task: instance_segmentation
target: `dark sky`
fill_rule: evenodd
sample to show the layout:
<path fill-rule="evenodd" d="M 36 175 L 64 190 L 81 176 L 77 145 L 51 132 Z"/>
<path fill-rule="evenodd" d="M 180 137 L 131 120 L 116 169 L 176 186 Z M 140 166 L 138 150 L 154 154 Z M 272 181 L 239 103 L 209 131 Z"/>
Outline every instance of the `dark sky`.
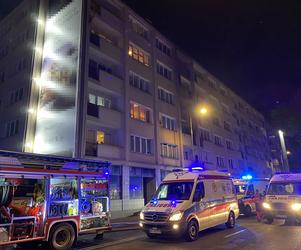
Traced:
<path fill-rule="evenodd" d="M 301 88 L 301 1 L 286 0 L 195 0 L 122 0 L 145 18 L 149 19 L 154 26 L 186 52 L 194 57 L 200 64 L 225 83 L 259 110 L 268 113 L 276 102 L 285 103 L 289 101 L 297 88 Z M 20 0 L 0 0 L 0 17 L 11 10 Z"/>
<path fill-rule="evenodd" d="M 301 88 L 301 1 L 251 0 L 146 0 L 124 0 L 124 2 L 144 17 L 151 20 L 152 24 L 194 58 L 208 70 L 261 111 L 268 112 L 276 102 L 287 103 L 297 88 Z"/>

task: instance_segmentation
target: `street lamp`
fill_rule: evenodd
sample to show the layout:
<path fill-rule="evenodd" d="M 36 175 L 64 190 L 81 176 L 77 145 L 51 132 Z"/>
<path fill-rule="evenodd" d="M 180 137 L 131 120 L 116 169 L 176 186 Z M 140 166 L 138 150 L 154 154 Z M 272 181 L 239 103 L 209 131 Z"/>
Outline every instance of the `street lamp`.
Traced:
<path fill-rule="evenodd" d="M 202 107 L 200 110 L 200 112 L 202 115 L 207 114 L 208 111 L 206 107 Z"/>
<path fill-rule="evenodd" d="M 287 156 L 288 154 L 286 148 L 284 137 L 284 132 L 282 130 L 278 130 L 278 133 L 279 135 L 281 148 L 283 160 L 283 166 L 285 171 L 288 171 L 289 169 L 288 159 Z"/>

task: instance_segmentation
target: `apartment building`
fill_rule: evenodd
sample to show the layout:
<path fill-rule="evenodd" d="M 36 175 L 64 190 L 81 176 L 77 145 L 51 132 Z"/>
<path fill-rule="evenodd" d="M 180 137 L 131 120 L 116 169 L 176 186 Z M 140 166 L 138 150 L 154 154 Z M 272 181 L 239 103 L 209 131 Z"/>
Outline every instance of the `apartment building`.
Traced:
<path fill-rule="evenodd" d="M 264 117 L 194 60 L 183 52 L 150 24 L 121 2 L 116 0 L 67 1 L 36 1 L 37 6 L 36 13 L 33 7 L 30 17 L 24 25 L 35 35 L 27 47 L 28 71 L 26 78 L 20 73 L 2 83 L 0 96 L 1 104 L 1 131 L 10 131 L 1 134 L 0 149 L 21 150 L 37 153 L 63 155 L 84 158 L 107 160 L 112 163 L 110 171 L 111 207 L 114 215 L 126 214 L 140 209 L 150 198 L 163 177 L 174 168 L 194 166 L 201 166 L 208 169 L 227 170 L 238 177 L 245 173 L 251 173 L 260 177 L 269 176 L 271 172 L 270 156 Z M 29 4 L 25 1 L 0 23 L 1 32 L 14 20 L 19 27 L 17 15 Z M 2 39 L 2 44 L 6 44 L 8 51 L 5 57 L 0 58 L 0 65 L 4 65 L 8 62 L 15 63 L 18 52 L 12 48 L 9 40 Z M 27 88 L 23 90 L 20 106 L 10 106 L 10 95 L 22 87 L 20 81 Z M 202 115 L 199 111 L 202 107 L 209 111 Z M 18 29 L 11 31 L 13 37 L 20 32 Z M 11 125 L 11 121 L 18 121 L 18 125 Z M 22 110 L 22 116 L 15 110 Z M 6 69 L 1 67 L 2 71 L 7 74 Z"/>

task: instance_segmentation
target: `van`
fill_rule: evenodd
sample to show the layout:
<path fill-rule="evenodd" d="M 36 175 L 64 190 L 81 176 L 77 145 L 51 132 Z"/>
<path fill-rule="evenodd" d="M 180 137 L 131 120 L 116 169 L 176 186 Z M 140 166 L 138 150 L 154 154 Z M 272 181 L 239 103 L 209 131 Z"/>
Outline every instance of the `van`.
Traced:
<path fill-rule="evenodd" d="M 234 228 L 236 220 L 239 214 L 238 204 L 233 183 L 229 173 L 216 171 L 202 171 L 190 169 L 191 170 L 175 171 L 167 175 L 161 183 L 152 199 L 143 209 L 140 214 L 140 226 L 150 239 L 159 236 L 185 236 L 186 240 L 191 241 L 197 240 L 199 231 L 225 223 L 228 228 Z"/>
<path fill-rule="evenodd" d="M 263 207 L 263 217 L 268 224 L 273 223 L 274 218 L 278 218 L 282 219 L 289 220 L 301 221 L 301 173 L 279 173 L 281 174 L 276 174 L 271 178 L 268 189 L 267 194 L 262 205 Z"/>
<path fill-rule="evenodd" d="M 256 212 L 256 205 L 255 194 L 256 190 L 258 190 L 260 194 L 264 194 L 264 192 L 266 192 L 269 182 L 269 178 L 252 178 L 252 176 L 248 175 L 247 176 L 243 176 L 243 178 L 241 179 L 234 179 L 234 183 L 238 200 L 239 209 L 240 213 L 246 216 L 250 216 L 254 213 Z"/>

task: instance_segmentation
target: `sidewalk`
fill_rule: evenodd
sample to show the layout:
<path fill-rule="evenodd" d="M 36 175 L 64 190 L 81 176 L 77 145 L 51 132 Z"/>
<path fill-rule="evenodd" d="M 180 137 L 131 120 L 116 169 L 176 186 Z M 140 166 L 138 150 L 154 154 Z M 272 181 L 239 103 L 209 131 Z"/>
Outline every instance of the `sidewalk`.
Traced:
<path fill-rule="evenodd" d="M 112 231 L 117 231 L 130 230 L 134 230 L 139 229 L 139 215 L 131 215 L 133 216 L 123 217 L 125 218 L 112 219 L 111 221 L 112 227 Z"/>

